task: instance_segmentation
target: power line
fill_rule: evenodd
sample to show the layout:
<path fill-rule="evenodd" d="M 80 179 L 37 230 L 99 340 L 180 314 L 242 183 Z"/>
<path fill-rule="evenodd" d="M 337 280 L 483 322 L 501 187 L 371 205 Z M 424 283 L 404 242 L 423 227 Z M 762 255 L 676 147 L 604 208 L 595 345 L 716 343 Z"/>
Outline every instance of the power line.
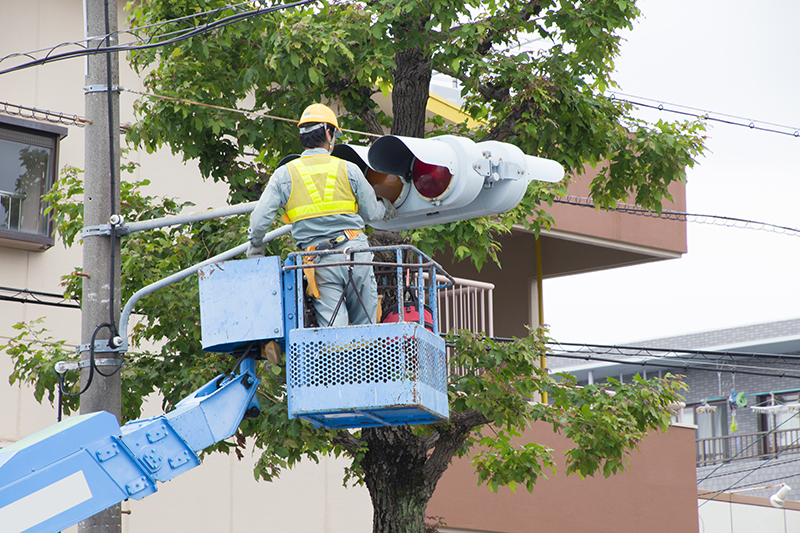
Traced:
<path fill-rule="evenodd" d="M 557 341 L 547 342 L 548 351 L 544 356 L 589 361 L 593 361 L 677 370 L 691 370 L 785 378 L 800 379 L 800 370 L 781 368 L 766 368 L 762 366 L 744 365 L 737 361 L 742 358 L 763 362 L 768 361 L 789 366 L 800 366 L 800 355 L 697 350 L 683 350 L 677 349 L 569 343 L 561 343 Z M 512 338 L 492 337 L 495 342 L 514 342 Z M 558 369 L 549 369 L 556 373 Z"/>
<path fill-rule="evenodd" d="M 757 486 L 771 483 L 797 477 L 798 474 L 790 474 L 782 476 L 776 477 L 765 480 L 761 480 L 749 483 L 743 485 L 739 485 L 736 489 L 745 489 L 749 487 Z M 779 466 L 795 462 L 800 461 L 800 460 L 794 460 L 772 464 L 771 466 Z M 719 492 L 717 491 L 707 491 L 710 492 Z"/>
<path fill-rule="evenodd" d="M 126 31 L 116 32 L 86 40 L 63 43 L 50 48 L 24 53 L 15 53 L 0 58 L 0 64 L 13 58 L 24 57 L 30 58 L 30 61 L 0 71 L 0 75 L 61 60 L 96 54 L 103 54 L 151 49 L 182 41 L 237 22 L 275 11 L 293 8 L 314 3 L 318 0 L 302 0 L 291 4 L 273 6 L 247 11 L 224 17 L 216 21 L 208 22 L 200 26 L 191 26 L 184 30 L 169 32 L 161 35 L 144 38 L 138 36 L 135 32 L 154 27 L 159 28 L 177 22 L 183 22 L 204 15 L 213 15 L 226 10 L 235 9 L 245 5 L 252 6 L 249 2 L 223 7 L 210 11 L 176 19 L 165 21 L 141 28 Z M 121 34 L 130 34 L 137 38 L 130 43 L 114 46 L 101 46 L 108 45 Z M 78 50 L 61 53 L 55 53 L 58 49 L 75 45 Z M 45 51 L 44 57 L 38 58 L 34 56 Z M 99 44 L 97 48 L 89 46 L 95 43 Z"/>
<path fill-rule="evenodd" d="M 714 496 L 706 500 L 697 507 L 701 507 L 709 501 L 713 500 L 721 493 L 734 489 L 739 482 L 766 466 L 783 452 L 796 444 L 800 441 L 800 435 L 791 442 L 791 443 L 783 447 L 775 453 L 775 455 L 765 460 L 757 467 L 751 470 L 728 487 Z M 790 420 L 795 417 L 790 417 L 780 425 Z M 754 442 L 757 442 L 762 439 L 759 439 Z M 776 429 L 781 426 L 777 426 Z M 770 433 L 766 433 L 765 436 Z"/>
<path fill-rule="evenodd" d="M 706 480 L 734 475 L 748 472 L 753 469 L 751 468 L 745 468 L 741 470 L 731 471 L 706 476 L 703 480 Z M 800 462 L 800 458 L 796 459 L 792 459 L 780 462 L 775 462 L 770 466 L 776 467 Z M 752 483 L 751 485 L 757 484 L 766 483 L 780 479 L 784 479 L 787 477 L 792 477 L 800 475 L 800 471 L 798 473 L 778 478 Z M 749 485 L 744 485 L 745 487 Z"/>
<path fill-rule="evenodd" d="M 671 220 L 705 224 L 759 231 L 765 231 L 785 235 L 800 237 L 800 229 L 745 219 L 715 215 L 696 214 L 672 210 L 664 210 L 660 213 L 631 204 L 619 204 L 615 207 L 609 208 L 607 210 L 641 216 Z M 578 206 L 596 208 L 594 201 L 590 198 L 573 195 L 567 195 L 564 199 L 556 198 L 552 202 Z"/>
<path fill-rule="evenodd" d="M 263 118 L 293 123 L 298 123 L 300 120 L 276 116 L 253 110 L 246 110 L 214 105 L 188 99 L 167 96 L 144 92 L 120 87 L 121 91 L 132 93 L 151 98 L 162 99 L 175 102 L 205 107 L 217 110 L 235 113 L 250 117 Z M 341 128 L 342 132 L 352 133 L 358 135 L 372 137 L 381 137 L 381 135 L 349 129 Z"/>
<path fill-rule="evenodd" d="M 80 308 L 80 304 L 72 303 L 62 295 L 53 293 L 34 291 L 23 289 L 0 286 L 0 300 L 22 303 L 71 308 Z"/>
<path fill-rule="evenodd" d="M 744 365 L 736 360 L 743 358 L 757 361 L 763 365 L 764 361 L 782 364 L 789 367 L 798 366 L 800 359 L 798 355 L 717 352 L 700 350 L 692 351 L 635 347 L 621 347 L 602 345 L 559 343 L 554 341 L 547 345 L 553 351 L 546 356 L 589 361 L 606 362 L 658 368 L 735 373 L 761 376 L 800 379 L 800 370 L 749 365 Z"/>
<path fill-rule="evenodd" d="M 800 371 L 796 372 L 779 369 L 762 369 L 758 367 L 748 367 L 726 363 L 713 363 L 693 362 L 680 359 L 656 358 L 645 358 L 629 362 L 609 357 L 595 355 L 591 353 L 576 353 L 553 352 L 544 355 L 549 358 L 553 357 L 620 364 L 628 364 L 638 366 L 672 370 L 718 372 L 769 377 L 776 377 L 794 379 L 800 379 Z M 558 369 L 551 369 L 557 373 Z"/>
<path fill-rule="evenodd" d="M 745 451 L 761 441 L 767 436 L 775 432 L 782 426 L 794 418 L 798 414 L 795 414 L 782 422 L 772 429 L 766 432 L 757 439 L 749 444 L 749 445 L 743 448 L 736 454 L 732 457 L 721 463 L 702 479 L 697 482 L 698 485 L 707 479 L 718 470 L 733 460 Z M 783 451 L 789 447 L 785 447 L 779 451 L 772 457 L 768 460 L 774 459 L 782 451 Z M 740 481 L 751 474 L 754 470 L 750 469 L 747 475 L 741 478 Z"/>
<path fill-rule="evenodd" d="M 53 47 L 41 49 L 35 51 L 22 53 L 12 53 L 0 59 L 0 63 L 7 60 L 19 57 L 28 57 L 33 61 L 19 66 L 20 69 L 35 65 L 67 58 L 71 54 L 91 53 L 90 44 L 95 43 L 108 45 L 112 41 L 124 35 L 129 35 L 136 38 L 124 46 L 129 47 L 139 43 L 152 43 L 155 36 L 145 38 L 139 37 L 138 32 L 155 29 L 154 34 L 160 29 L 170 24 L 185 22 L 207 15 L 214 15 L 225 10 L 239 8 L 246 5 L 252 8 L 252 3 L 244 2 L 186 16 L 155 23 L 141 27 L 128 30 L 122 30 L 104 35 L 82 40 L 62 43 Z M 173 36 L 181 36 L 184 32 L 193 31 L 199 26 L 190 26 L 183 30 L 164 33 L 157 37 L 162 38 Z M 61 48 L 70 46 L 79 47 L 82 51 L 68 53 L 51 56 L 52 53 Z M 46 51 L 45 58 L 38 59 L 34 56 Z"/>
<path fill-rule="evenodd" d="M 715 122 L 744 127 L 749 129 L 781 134 L 800 138 L 800 128 L 772 123 L 758 120 L 753 120 L 738 116 L 714 112 L 677 104 L 672 104 L 658 100 L 635 96 L 613 91 L 608 91 L 611 99 L 623 101 L 638 106 L 681 115 L 693 117 Z M 645 103 L 637 100 L 645 100 L 653 103 Z M 667 106 L 681 109 L 669 109 Z"/>
<path fill-rule="evenodd" d="M 672 354 L 682 354 L 683 357 L 726 358 L 732 359 L 744 357 L 753 358 L 760 358 L 765 360 L 780 359 L 800 362 L 800 355 L 794 354 L 781 354 L 761 352 L 741 352 L 726 350 L 695 350 L 633 346 L 559 342 L 554 341 L 548 344 L 563 347 L 585 348 L 589 350 L 597 350 L 597 353 L 616 354 L 622 356 L 637 356 L 642 355 L 663 357 Z"/>

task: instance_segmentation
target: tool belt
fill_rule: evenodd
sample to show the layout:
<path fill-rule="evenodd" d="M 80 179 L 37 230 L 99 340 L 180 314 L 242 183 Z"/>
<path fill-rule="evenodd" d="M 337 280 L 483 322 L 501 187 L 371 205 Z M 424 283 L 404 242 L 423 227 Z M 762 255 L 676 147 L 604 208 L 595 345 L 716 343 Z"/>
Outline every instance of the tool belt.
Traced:
<path fill-rule="evenodd" d="M 316 245 L 308 247 L 303 251 L 324 251 L 334 249 L 343 243 L 353 239 L 364 232 L 361 229 L 353 230 L 348 229 L 333 237 Z M 311 297 L 319 299 L 320 295 L 316 281 L 314 268 L 305 268 L 304 273 L 307 281 L 306 294 Z M 303 264 L 308 265 L 313 264 L 317 256 L 303 256 Z"/>

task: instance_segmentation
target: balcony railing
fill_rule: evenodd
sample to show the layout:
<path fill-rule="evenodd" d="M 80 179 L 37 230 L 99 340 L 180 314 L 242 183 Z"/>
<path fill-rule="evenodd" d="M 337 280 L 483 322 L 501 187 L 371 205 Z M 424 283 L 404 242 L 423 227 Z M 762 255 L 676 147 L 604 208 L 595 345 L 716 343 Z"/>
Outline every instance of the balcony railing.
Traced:
<path fill-rule="evenodd" d="M 462 329 L 466 329 L 475 332 L 484 332 L 490 337 L 494 336 L 493 321 L 493 284 L 455 277 L 455 283 L 452 287 L 439 291 L 439 322 L 441 331 L 446 332 Z"/>
<path fill-rule="evenodd" d="M 702 466 L 727 461 L 772 457 L 779 453 L 793 454 L 800 453 L 800 428 L 782 430 L 697 439 L 697 465 Z"/>

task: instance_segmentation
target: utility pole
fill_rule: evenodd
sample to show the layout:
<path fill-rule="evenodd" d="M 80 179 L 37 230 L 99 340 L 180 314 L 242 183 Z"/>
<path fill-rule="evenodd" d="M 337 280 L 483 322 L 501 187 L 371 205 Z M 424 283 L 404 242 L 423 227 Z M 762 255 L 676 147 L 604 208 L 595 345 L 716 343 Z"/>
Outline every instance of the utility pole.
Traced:
<path fill-rule="evenodd" d="M 117 53 L 88 55 L 85 85 L 85 116 L 92 121 L 85 129 L 84 220 L 82 311 L 81 345 L 81 362 L 88 362 L 90 358 L 90 345 L 94 343 L 95 370 L 84 366 L 81 371 L 81 386 L 83 390 L 91 375 L 91 383 L 81 397 L 80 414 L 106 410 L 121 419 L 121 381 L 119 372 L 121 353 L 110 348 L 108 340 L 117 334 L 121 296 L 120 285 L 120 242 L 110 225 L 112 215 L 120 214 L 119 144 L 119 62 Z M 89 47 L 100 48 L 117 45 L 117 0 L 85 0 L 87 37 L 102 37 L 96 41 L 89 41 Z M 82 522 L 78 531 L 85 533 L 121 533 L 121 508 L 118 504 Z M 101 38 L 108 35 L 115 35 L 109 39 Z"/>

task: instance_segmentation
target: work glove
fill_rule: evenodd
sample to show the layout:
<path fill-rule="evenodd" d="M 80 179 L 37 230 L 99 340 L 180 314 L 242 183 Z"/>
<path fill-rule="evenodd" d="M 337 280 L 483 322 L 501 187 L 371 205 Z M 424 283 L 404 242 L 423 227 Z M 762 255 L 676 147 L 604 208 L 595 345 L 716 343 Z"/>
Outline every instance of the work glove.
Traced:
<path fill-rule="evenodd" d="M 395 218 L 399 214 L 391 201 L 387 199 L 382 197 L 377 197 L 383 205 L 385 210 L 385 213 L 382 219 L 383 222 L 387 222 Z"/>
<path fill-rule="evenodd" d="M 246 257 L 251 258 L 264 257 L 265 253 L 266 243 L 262 244 L 258 246 L 255 246 L 250 242 L 248 248 L 246 252 Z"/>

